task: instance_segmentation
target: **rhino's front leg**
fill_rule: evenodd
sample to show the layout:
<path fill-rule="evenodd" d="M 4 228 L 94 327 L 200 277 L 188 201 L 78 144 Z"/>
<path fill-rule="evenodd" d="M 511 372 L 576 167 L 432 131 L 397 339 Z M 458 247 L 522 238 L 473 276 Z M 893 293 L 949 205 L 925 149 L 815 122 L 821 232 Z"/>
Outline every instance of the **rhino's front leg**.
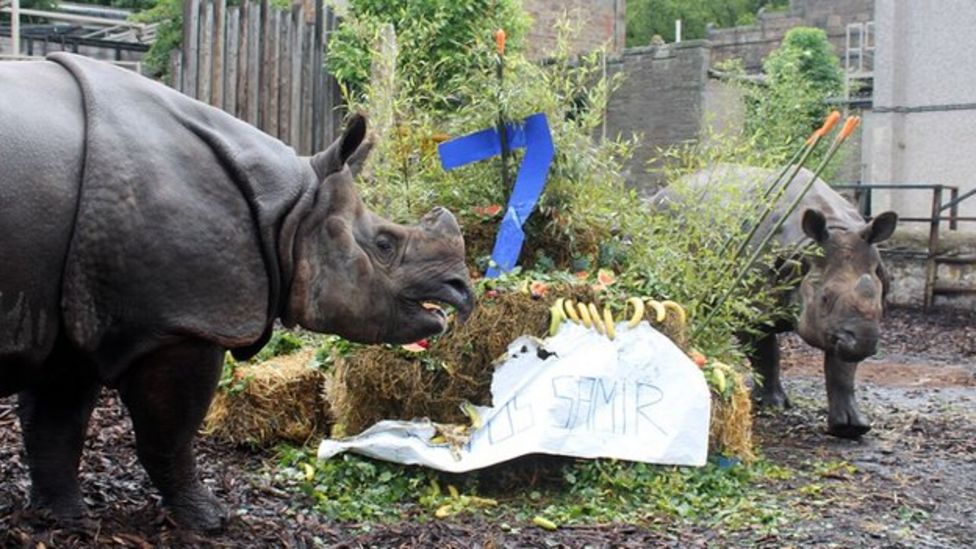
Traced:
<path fill-rule="evenodd" d="M 120 394 L 131 415 L 136 435 L 138 457 L 163 497 L 163 502 L 180 525 L 193 530 L 215 531 L 223 529 L 227 519 L 226 509 L 199 481 L 192 449 L 192 442 L 207 412 L 218 383 L 224 351 L 209 344 L 188 342 L 158 350 L 132 366 L 120 381 Z"/>
<path fill-rule="evenodd" d="M 855 378 L 858 362 L 845 362 L 834 353 L 826 351 L 824 363 L 828 404 L 828 433 L 841 438 L 856 439 L 860 437 L 871 429 L 870 425 L 864 418 L 859 409 L 855 394 Z"/>
<path fill-rule="evenodd" d="M 753 391 L 753 399 L 761 406 L 767 408 L 790 408 L 790 402 L 782 386 L 780 371 L 780 353 L 777 334 L 771 333 L 754 340 L 749 347 L 749 357 L 754 372 L 762 379 L 754 380 Z"/>
<path fill-rule="evenodd" d="M 86 373 L 83 365 L 75 361 L 67 361 L 62 367 L 61 363 L 50 365 L 52 374 L 47 381 L 31 387 L 18 395 L 18 409 L 31 479 L 31 505 L 36 508 L 46 510 L 61 518 L 77 518 L 83 515 L 84 507 L 77 476 L 87 426 L 101 387 L 94 378 Z"/>

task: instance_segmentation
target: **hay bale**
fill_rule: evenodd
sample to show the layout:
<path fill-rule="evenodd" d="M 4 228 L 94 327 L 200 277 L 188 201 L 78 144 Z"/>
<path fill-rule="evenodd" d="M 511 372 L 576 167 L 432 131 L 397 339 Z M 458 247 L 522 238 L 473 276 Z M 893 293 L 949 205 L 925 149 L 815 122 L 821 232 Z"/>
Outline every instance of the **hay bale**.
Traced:
<path fill-rule="evenodd" d="M 737 457 L 747 462 L 751 461 L 756 458 L 753 449 L 752 401 L 743 377 L 739 372 L 733 372 L 729 380 L 733 388 L 731 395 L 726 401 L 722 396 L 713 394 L 710 427 L 710 448 L 714 451 L 719 451 L 728 456 Z"/>
<path fill-rule="evenodd" d="M 256 364 L 240 364 L 234 373 L 244 387 L 237 389 L 221 390 L 216 395 L 204 423 L 204 434 L 233 444 L 261 447 L 284 441 L 303 444 L 326 431 L 330 417 L 323 389 L 325 374 L 308 366 L 314 357 L 315 349 L 307 349 L 285 356 L 281 356 Z"/>
<path fill-rule="evenodd" d="M 523 335 L 544 336 L 549 326 L 549 309 L 557 295 L 588 301 L 596 301 L 593 291 L 587 286 L 553 286 L 545 299 L 534 299 L 529 295 L 518 292 L 502 292 L 495 297 L 481 300 L 469 320 L 433 342 L 429 351 L 418 356 L 396 347 L 371 347 L 339 361 L 331 381 L 328 399 L 335 414 L 336 424 L 333 436 L 347 436 L 356 434 L 382 419 L 412 419 L 426 417 L 440 423 L 461 423 L 467 420 L 460 408 L 465 401 L 481 405 L 491 405 L 490 387 L 494 370 L 493 361 L 505 353 L 511 341 Z"/>

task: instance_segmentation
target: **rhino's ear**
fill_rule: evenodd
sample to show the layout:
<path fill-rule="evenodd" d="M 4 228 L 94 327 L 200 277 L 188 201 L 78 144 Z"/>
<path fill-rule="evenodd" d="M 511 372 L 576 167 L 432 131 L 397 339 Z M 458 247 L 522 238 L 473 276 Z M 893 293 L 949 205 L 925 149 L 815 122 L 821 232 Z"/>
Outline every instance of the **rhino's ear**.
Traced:
<path fill-rule="evenodd" d="M 325 150 L 312 157 L 310 162 L 320 180 L 324 180 L 328 175 L 340 171 L 347 162 L 356 155 L 356 159 L 360 162 L 364 159 L 369 147 L 360 155 L 356 154 L 366 138 L 367 130 L 366 116 L 361 113 L 354 113 L 348 120 L 344 130 L 337 140 Z"/>
<path fill-rule="evenodd" d="M 891 237 L 894 232 L 897 225 L 898 217 L 896 213 L 889 211 L 878 215 L 860 231 L 861 236 L 868 242 L 872 244 L 878 243 L 886 240 Z"/>
<path fill-rule="evenodd" d="M 826 219 L 820 211 L 813 209 L 808 209 L 804 211 L 802 218 L 802 227 L 805 234 L 818 243 L 823 244 L 828 240 L 829 236 Z"/>

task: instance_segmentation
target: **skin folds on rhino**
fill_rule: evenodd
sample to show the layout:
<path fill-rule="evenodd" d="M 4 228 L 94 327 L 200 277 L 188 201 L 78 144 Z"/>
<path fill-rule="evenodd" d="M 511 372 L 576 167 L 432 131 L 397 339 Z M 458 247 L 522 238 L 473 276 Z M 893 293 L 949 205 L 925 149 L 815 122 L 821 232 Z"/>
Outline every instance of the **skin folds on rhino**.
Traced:
<path fill-rule="evenodd" d="M 356 115 L 330 149 L 310 158 L 297 157 L 292 149 L 229 115 L 130 72 L 78 56 L 58 52 L 45 61 L 0 64 L 0 314 L 0 396 L 16 393 L 32 481 L 31 504 L 70 518 L 84 511 L 76 475 L 89 416 L 102 386 L 117 388 L 133 419 L 139 458 L 179 523 L 197 529 L 220 529 L 226 513 L 197 478 L 191 443 L 215 392 L 225 349 L 245 358 L 263 347 L 276 320 L 360 342 L 406 343 L 444 331 L 447 320 L 444 311 L 429 304 L 453 305 L 463 320 L 474 307 L 461 234 L 453 215 L 437 207 L 413 227 L 390 223 L 364 208 L 346 161 L 362 159 L 368 150 L 366 120 Z"/>
<path fill-rule="evenodd" d="M 892 236 L 898 217 L 892 212 L 881 213 L 868 224 L 845 199 L 821 180 L 817 180 L 772 239 L 779 249 L 791 250 L 808 243 L 821 247 L 822 255 L 804 257 L 806 273 L 790 297 L 800 303 L 800 313 L 795 323 L 764 329 L 765 333 L 748 341 L 749 359 L 762 381 L 755 385 L 754 395 L 761 405 L 780 407 L 790 405 L 781 383 L 777 332 L 794 330 L 808 344 L 824 351 L 824 367 L 828 400 L 828 432 L 838 437 L 857 438 L 871 429 L 857 406 L 855 395 L 855 374 L 858 363 L 876 353 L 888 281 L 876 244 Z M 693 193 L 714 193 L 719 196 L 760 197 L 777 173 L 770 170 L 732 165 L 719 165 L 693 174 L 685 180 Z M 800 172 L 757 231 L 752 243 L 758 243 L 772 228 L 814 174 L 805 169 Z M 665 188 L 649 200 L 658 210 L 681 207 L 681 199 L 673 189 Z"/>

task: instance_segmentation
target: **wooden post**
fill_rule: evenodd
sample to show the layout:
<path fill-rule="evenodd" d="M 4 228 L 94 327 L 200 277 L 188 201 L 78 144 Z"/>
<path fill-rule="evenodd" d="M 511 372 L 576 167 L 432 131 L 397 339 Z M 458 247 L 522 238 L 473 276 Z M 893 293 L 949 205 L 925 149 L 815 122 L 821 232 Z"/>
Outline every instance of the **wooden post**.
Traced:
<path fill-rule="evenodd" d="M 20 0 L 12 0 L 11 13 L 11 30 L 12 50 L 12 54 L 15 58 L 20 55 Z"/>
<path fill-rule="evenodd" d="M 291 22 L 290 12 L 279 12 L 281 27 L 279 34 L 280 43 L 278 60 L 279 76 L 276 80 L 276 86 L 278 90 L 278 109 L 277 113 L 278 123 L 277 137 L 287 143 L 290 132 L 290 117 L 289 112 L 290 104 L 291 68 L 290 63 L 292 43 Z"/>
<path fill-rule="evenodd" d="M 271 12 L 269 0 L 262 0 L 260 6 L 260 13 L 261 29 L 259 38 L 260 42 L 259 46 L 260 56 L 258 81 L 256 88 L 259 92 L 259 101 L 257 121 L 257 127 L 266 131 L 268 126 L 267 114 L 270 95 L 267 89 L 270 77 L 270 72 Z"/>
<path fill-rule="evenodd" d="M 170 51 L 169 60 L 169 69 L 171 86 L 178 91 L 182 91 L 182 84 L 183 80 L 181 59 L 182 61 L 182 51 L 179 49 L 174 49 Z"/>
<path fill-rule="evenodd" d="M 302 61 L 302 79 L 300 125 L 301 130 L 300 147 L 300 153 L 308 155 L 318 151 L 313 151 L 312 138 L 313 124 L 312 120 L 313 76 L 315 74 L 313 64 L 314 24 L 305 24 L 303 28 Z"/>
<path fill-rule="evenodd" d="M 213 80 L 211 86 L 211 92 L 210 103 L 219 108 L 223 108 L 224 90 L 224 76 L 225 64 L 224 60 L 225 52 L 225 42 L 227 33 L 226 8 L 226 0 L 216 0 L 214 4 L 214 18 L 213 61 L 212 68 Z"/>
<path fill-rule="evenodd" d="M 226 112 L 239 117 L 237 98 L 237 85 L 239 56 L 244 47 L 241 38 L 240 7 L 230 7 L 225 18 L 227 22 L 225 48 L 225 76 L 223 82 L 223 90 L 222 107 Z"/>
<path fill-rule="evenodd" d="M 213 66 L 212 62 L 213 40 L 212 42 L 213 26 L 213 3 L 209 2 L 203 2 L 200 7 L 200 19 L 201 23 L 200 32 L 200 52 L 198 70 L 198 85 L 196 98 L 204 102 L 209 103 L 211 98 L 211 78 Z"/>
<path fill-rule="evenodd" d="M 183 45 L 182 50 L 183 54 L 182 65 L 183 83 L 181 91 L 192 97 L 196 97 L 197 75 L 198 29 L 199 0 L 184 0 L 183 5 Z"/>
<path fill-rule="evenodd" d="M 305 20 L 305 13 L 299 4 L 293 8 L 292 21 L 292 32 L 293 42 L 291 48 L 291 78 L 289 124 L 291 131 L 287 141 L 297 152 L 300 148 L 301 134 L 300 128 L 301 116 L 302 61 Z"/>
<path fill-rule="evenodd" d="M 323 149 L 323 117 L 324 85 L 322 59 L 323 49 L 324 14 L 323 5 L 323 0 L 315 0 L 315 24 L 313 41 L 312 66 L 313 89 L 312 134 L 312 151 L 319 151 Z"/>

